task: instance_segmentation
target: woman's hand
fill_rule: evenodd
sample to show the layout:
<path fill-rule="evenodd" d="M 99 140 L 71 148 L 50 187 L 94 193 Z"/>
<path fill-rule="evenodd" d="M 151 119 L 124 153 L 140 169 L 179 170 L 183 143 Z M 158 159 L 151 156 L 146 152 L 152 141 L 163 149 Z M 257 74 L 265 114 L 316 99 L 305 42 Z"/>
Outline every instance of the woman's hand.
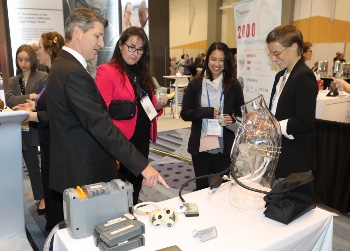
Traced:
<path fill-rule="evenodd" d="M 232 124 L 233 120 L 231 116 L 227 115 L 229 116 L 225 116 L 224 118 L 226 126 L 227 125 L 228 125 Z"/>
<path fill-rule="evenodd" d="M 344 80 L 342 79 L 334 79 L 333 83 L 338 86 L 339 84 L 342 87 L 345 92 L 350 93 L 350 84 Z"/>
<path fill-rule="evenodd" d="M 12 110 L 21 110 L 34 111 L 35 109 L 35 102 L 31 100 L 27 99 L 26 102 L 27 103 L 22 104 L 18 104 L 18 105 L 13 107 Z"/>
<path fill-rule="evenodd" d="M 215 117 L 220 115 L 220 110 L 214 108 L 213 118 L 215 118 Z"/>
<path fill-rule="evenodd" d="M 29 99 L 31 100 L 35 100 L 38 96 L 39 95 L 35 93 L 31 93 L 30 95 L 29 93 Z"/>
<path fill-rule="evenodd" d="M 25 108 L 30 110 L 33 111 L 35 110 L 35 102 L 31 100 L 27 99 L 25 105 L 24 103 Z"/>
<path fill-rule="evenodd" d="M 158 111 L 162 109 L 165 105 L 166 107 L 166 105 L 168 101 L 167 95 L 165 93 L 164 95 L 160 95 L 157 99 L 156 97 L 156 110 L 158 110 Z"/>

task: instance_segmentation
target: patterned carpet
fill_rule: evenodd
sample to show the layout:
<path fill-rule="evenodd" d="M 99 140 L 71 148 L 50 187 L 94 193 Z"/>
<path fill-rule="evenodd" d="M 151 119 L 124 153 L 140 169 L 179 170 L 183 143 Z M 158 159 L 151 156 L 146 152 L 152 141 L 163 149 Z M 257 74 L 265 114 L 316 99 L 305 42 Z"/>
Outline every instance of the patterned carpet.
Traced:
<path fill-rule="evenodd" d="M 190 131 L 188 128 L 161 132 L 160 133 L 156 144 L 151 144 L 149 158 L 151 165 L 159 171 L 171 187 L 171 189 L 166 189 L 160 185 L 152 189 L 146 188 L 142 189 L 140 196 L 140 201 L 160 201 L 178 196 L 179 187 L 188 179 L 194 177 L 193 166 L 192 168 L 191 157 L 187 152 L 187 143 Z M 45 215 L 39 216 L 37 212 L 37 203 L 33 198 L 29 179 L 27 175 L 26 167 L 24 166 L 23 172 L 25 207 L 25 223 L 29 234 L 27 239 L 32 240 L 34 250 L 42 250 L 47 234 L 44 229 L 45 223 Z M 334 217 L 333 240 L 333 251 L 343 251 L 350 250 L 350 218 L 345 216 L 340 215 Z M 195 186 L 193 181 L 184 189 L 183 193 L 193 191 Z"/>

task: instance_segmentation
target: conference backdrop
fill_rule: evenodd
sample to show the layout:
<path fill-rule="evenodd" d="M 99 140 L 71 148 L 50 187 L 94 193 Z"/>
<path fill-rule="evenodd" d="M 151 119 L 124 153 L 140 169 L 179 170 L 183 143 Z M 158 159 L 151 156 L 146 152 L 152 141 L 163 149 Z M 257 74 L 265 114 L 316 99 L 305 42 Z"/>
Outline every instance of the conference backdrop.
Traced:
<path fill-rule="evenodd" d="M 63 25 L 62 2 L 58 1 L 36 0 L 37 1 L 15 0 L 7 1 L 8 7 L 9 26 L 11 41 L 12 59 L 14 72 L 13 73 L 15 76 L 16 68 L 15 56 L 18 47 L 23 44 L 26 44 L 32 41 L 38 41 L 42 33 L 56 31 L 63 35 L 64 30 Z"/>
<path fill-rule="evenodd" d="M 236 28 L 237 52 L 237 76 L 241 77 L 245 101 L 248 101 L 255 98 L 261 94 L 264 96 L 265 101 L 268 105 L 273 84 L 276 73 L 277 67 L 268 56 L 268 50 L 265 41 L 267 35 L 272 29 L 281 24 L 282 1 L 278 0 L 249 0 L 251 1 L 240 2 L 234 5 L 233 3 Z"/>
<path fill-rule="evenodd" d="M 146 23 L 146 28 L 144 29 L 148 37 L 149 37 L 149 31 L 148 26 L 149 28 L 148 7 L 148 0 L 121 0 L 121 32 L 122 32 L 129 27 L 134 26 L 138 27 L 142 27 L 141 23 L 141 19 L 145 17 Z M 141 8 L 140 10 L 140 7 L 141 2 L 143 2 Z"/>

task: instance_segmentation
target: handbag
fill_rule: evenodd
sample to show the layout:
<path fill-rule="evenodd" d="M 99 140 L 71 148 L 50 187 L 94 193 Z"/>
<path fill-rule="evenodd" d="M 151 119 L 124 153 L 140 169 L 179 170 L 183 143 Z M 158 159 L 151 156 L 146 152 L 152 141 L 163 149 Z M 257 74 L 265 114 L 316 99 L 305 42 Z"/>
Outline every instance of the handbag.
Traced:
<path fill-rule="evenodd" d="M 316 207 L 315 201 L 314 188 L 313 182 L 314 178 L 311 170 L 307 172 L 297 173 L 293 173 L 272 188 L 272 190 L 268 194 L 264 196 L 264 200 L 266 203 L 266 210 L 264 211 L 265 217 L 272 219 L 285 224 L 288 224 L 298 218 L 312 209 Z"/>
<path fill-rule="evenodd" d="M 135 101 L 125 100 L 118 100 L 114 101 L 111 101 L 110 105 L 109 106 L 109 114 L 112 119 L 117 120 L 126 120 L 130 119 L 134 117 L 136 113 L 136 103 Z"/>
<path fill-rule="evenodd" d="M 314 178 L 311 170 L 307 172 L 293 173 L 277 184 L 268 192 L 249 187 L 241 183 L 234 174 L 232 175 L 235 181 L 241 186 L 252 191 L 266 194 L 264 198 L 266 208 L 264 212 L 265 217 L 286 224 L 288 224 L 316 207 L 313 182 Z"/>

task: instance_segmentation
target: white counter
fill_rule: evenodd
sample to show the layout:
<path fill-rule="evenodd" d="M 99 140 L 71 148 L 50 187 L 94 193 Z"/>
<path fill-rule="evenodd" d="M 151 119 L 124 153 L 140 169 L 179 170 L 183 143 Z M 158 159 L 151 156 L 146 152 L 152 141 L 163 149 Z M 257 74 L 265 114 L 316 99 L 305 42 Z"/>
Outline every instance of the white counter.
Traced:
<path fill-rule="evenodd" d="M 340 122 L 350 123 L 350 95 L 344 92 L 339 95 L 335 97 L 326 96 L 329 91 L 328 90 L 324 90 L 318 93 L 317 99 L 316 114 L 316 118 L 326 120 Z"/>

